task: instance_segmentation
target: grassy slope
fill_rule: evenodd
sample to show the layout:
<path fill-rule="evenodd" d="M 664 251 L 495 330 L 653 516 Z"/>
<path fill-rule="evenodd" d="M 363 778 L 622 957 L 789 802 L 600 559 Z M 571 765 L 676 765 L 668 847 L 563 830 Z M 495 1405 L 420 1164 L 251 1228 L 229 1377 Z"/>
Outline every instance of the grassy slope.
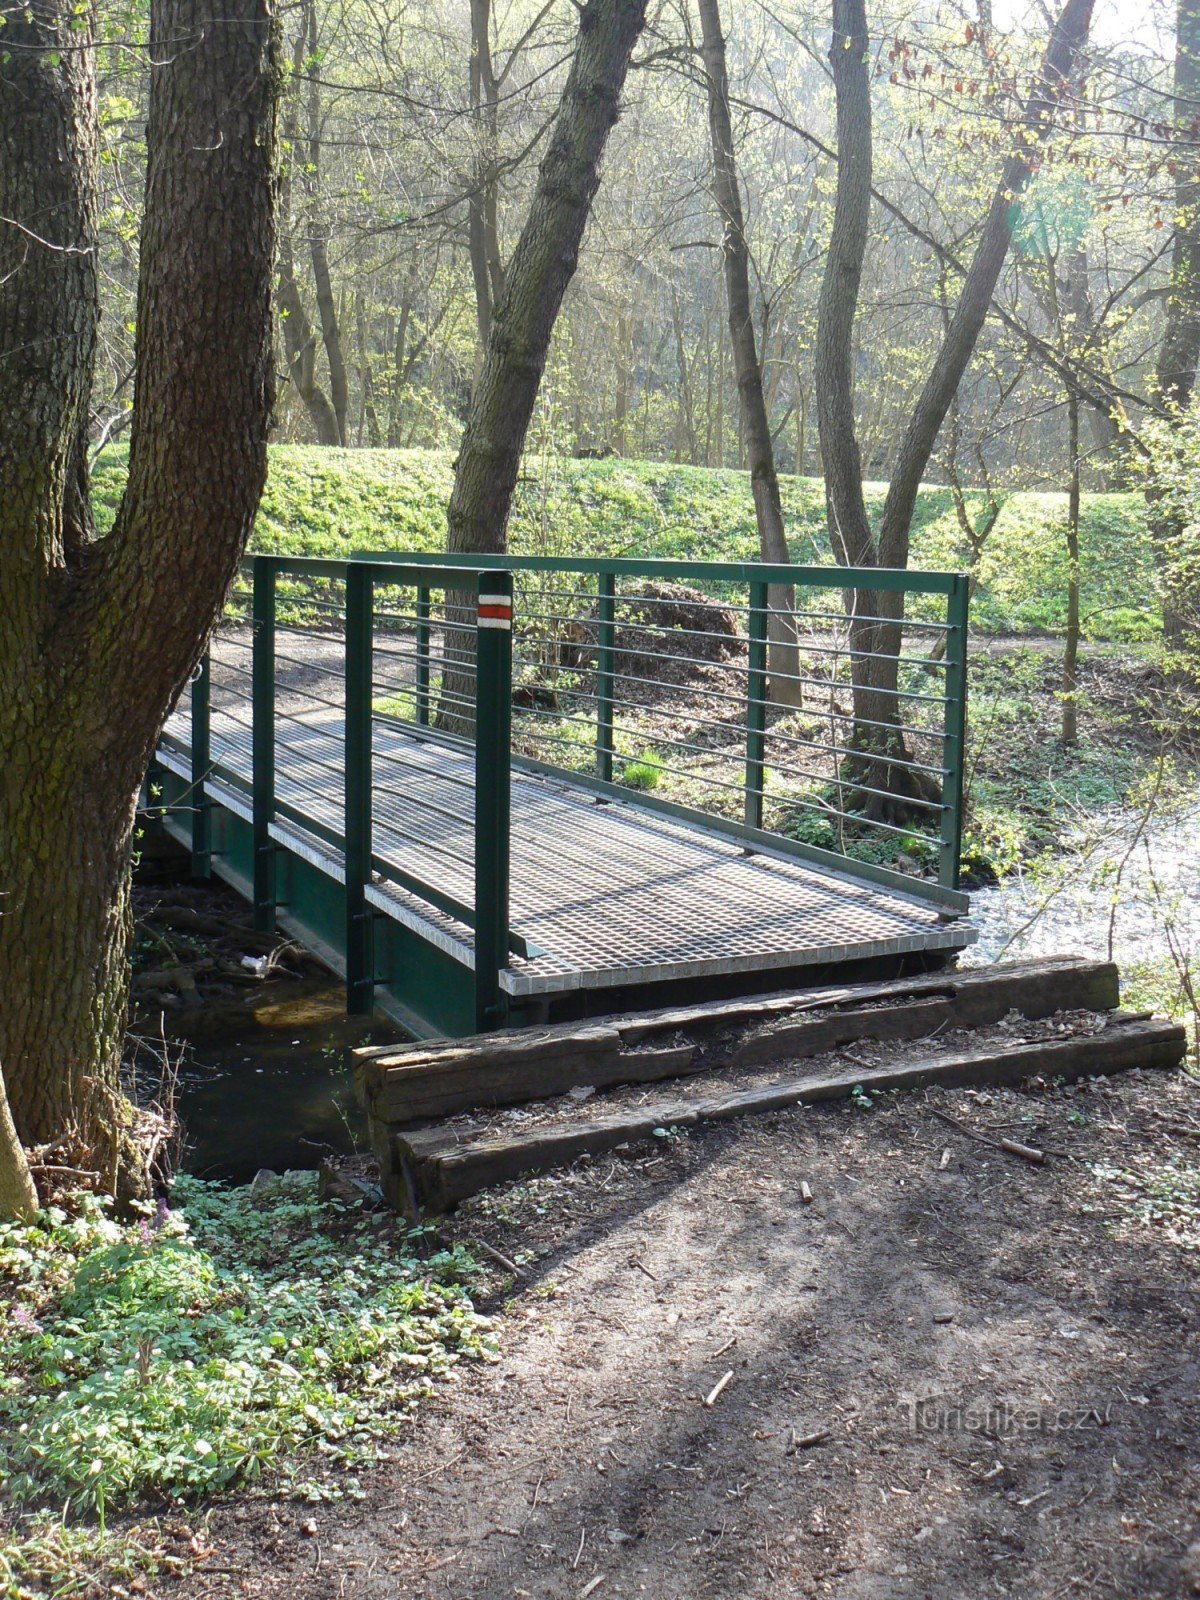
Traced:
<path fill-rule="evenodd" d="M 756 537 L 748 479 L 743 473 L 628 460 L 584 461 L 557 459 L 531 462 L 518 492 L 513 522 L 513 548 L 528 553 L 622 554 L 702 559 L 755 557 Z M 432 450 L 361 451 L 276 446 L 254 540 L 255 548 L 313 555 L 342 555 L 354 550 L 440 549 L 444 535 L 444 511 L 452 480 L 452 453 Z M 1064 494 L 1022 493 L 1009 498 L 989 542 L 974 610 L 975 627 L 988 631 L 1037 632 L 1061 629 L 1065 616 Z M 1154 576 L 1140 493 L 1085 496 L 1082 535 L 1083 610 L 1087 635 L 1099 639 L 1147 637 L 1157 629 Z M 913 538 L 914 566 L 959 567 L 964 559 L 949 491 L 932 486 L 920 496 Z M 830 561 L 821 487 L 815 479 L 787 477 L 782 482 L 792 555 L 799 561 Z M 110 520 L 124 474 L 124 454 L 115 449 L 106 455 L 96 473 L 97 510 L 102 525 Z M 869 486 L 869 508 L 876 515 L 883 504 L 883 485 Z"/>

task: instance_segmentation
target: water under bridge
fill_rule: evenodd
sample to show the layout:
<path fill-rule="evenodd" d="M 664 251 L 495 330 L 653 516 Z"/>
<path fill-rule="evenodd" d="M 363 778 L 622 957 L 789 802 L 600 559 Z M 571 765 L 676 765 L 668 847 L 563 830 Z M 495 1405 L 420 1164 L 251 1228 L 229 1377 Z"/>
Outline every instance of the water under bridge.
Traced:
<path fill-rule="evenodd" d="M 349 1010 L 384 1009 L 420 1036 L 452 1035 L 695 998 L 902 972 L 940 964 L 974 938 L 959 880 L 966 682 L 967 580 L 962 574 L 872 571 L 869 591 L 860 572 L 824 567 L 615 559 L 404 555 L 330 560 L 268 555 L 249 558 L 207 659 L 161 735 L 149 802 L 192 853 L 195 872 L 218 875 L 250 899 L 258 927 L 287 931 L 345 976 Z M 910 776 L 907 814 L 883 803 L 899 771 Z M 887 753 L 864 765 L 864 742 Z"/>

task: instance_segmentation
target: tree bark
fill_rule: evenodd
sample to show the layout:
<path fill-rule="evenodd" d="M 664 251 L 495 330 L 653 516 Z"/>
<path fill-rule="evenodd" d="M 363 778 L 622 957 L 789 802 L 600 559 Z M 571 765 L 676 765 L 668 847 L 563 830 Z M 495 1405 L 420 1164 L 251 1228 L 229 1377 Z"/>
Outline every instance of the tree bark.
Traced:
<path fill-rule="evenodd" d="M 742 441 L 749 467 L 762 561 L 786 565 L 790 560 L 752 310 L 749 251 L 735 157 L 725 45 L 718 0 L 697 0 L 701 26 L 701 53 L 706 75 L 709 122 L 713 169 L 713 194 L 722 225 L 722 251 L 730 342 L 738 391 Z M 803 704 L 794 621 L 795 595 L 791 585 L 771 585 L 768 592 L 770 697 L 779 704 Z"/>
<path fill-rule="evenodd" d="M 25 1144 L 46 1143 L 70 1129 L 84 1138 L 110 1189 L 130 1191 L 141 1183 L 129 1137 L 131 1114 L 118 1084 L 128 992 L 129 885 L 136 800 L 160 726 L 207 642 L 247 541 L 263 483 L 272 392 L 270 293 L 274 247 L 276 63 L 274 33 L 265 0 L 153 0 L 150 33 L 151 82 L 137 324 L 138 356 L 128 482 L 112 531 L 100 541 L 81 539 L 67 522 L 80 409 L 86 405 L 98 313 L 95 294 L 97 123 L 90 35 L 78 31 L 72 0 L 35 0 L 25 13 L 10 13 L 0 60 L 0 410 L 0 802 L 0 996 L 0 1052 L 15 1126 Z"/>
<path fill-rule="evenodd" d="M 645 22 L 646 0 L 586 0 L 580 8 L 576 48 L 528 215 L 510 264 L 504 296 L 495 308 L 488 348 L 466 419 L 448 512 L 448 548 L 452 551 L 502 553 L 522 450 L 562 298 L 575 270 L 582 236 L 599 180 L 600 159 L 615 120 L 632 50 Z"/>

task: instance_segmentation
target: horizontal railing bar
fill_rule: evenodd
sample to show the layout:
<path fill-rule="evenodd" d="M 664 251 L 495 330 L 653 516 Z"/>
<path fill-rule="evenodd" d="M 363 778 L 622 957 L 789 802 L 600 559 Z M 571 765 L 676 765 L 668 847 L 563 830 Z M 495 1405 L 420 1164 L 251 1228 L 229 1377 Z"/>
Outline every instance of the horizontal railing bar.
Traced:
<path fill-rule="evenodd" d="M 623 645 L 615 641 L 622 629 L 637 629 L 667 639 L 685 637 L 710 639 L 717 637 L 732 639 L 742 646 L 749 646 L 749 636 L 744 634 L 718 635 L 711 630 L 688 628 L 653 622 L 644 623 L 619 617 L 614 621 L 614 640 L 611 647 L 615 653 L 647 655 L 655 658 L 681 660 L 689 659 L 666 652 L 653 652 L 636 645 Z M 801 652 L 830 655 L 851 660 L 882 660 L 947 671 L 945 659 L 859 650 L 850 645 L 821 645 L 798 634 L 794 639 L 772 642 L 776 648 L 797 650 Z M 543 621 L 580 622 L 599 626 L 595 618 L 576 618 L 565 613 L 537 612 L 521 607 L 517 613 L 517 623 L 522 624 L 528 620 Z M 563 635 L 535 635 L 536 642 L 551 645 L 565 645 L 576 649 L 599 648 L 596 640 L 575 640 Z M 749 672 L 749 668 L 735 665 L 725 660 L 714 660 L 712 664 L 733 671 Z M 524 643 L 529 635 L 518 635 L 518 643 Z M 790 616 L 788 612 L 772 612 L 773 616 Z"/>
<path fill-rule="evenodd" d="M 837 720 L 858 726 L 880 729 L 892 734 L 910 734 L 915 737 L 939 740 L 942 736 L 937 728 L 901 722 L 885 722 L 855 716 L 852 711 L 843 711 L 834 707 L 805 705 L 804 713 L 819 721 Z M 564 698 L 573 702 L 598 702 L 600 697 L 595 691 L 577 687 L 568 687 L 560 691 Z M 648 701 L 612 696 L 612 706 L 642 713 L 653 712 L 654 708 Z M 824 687 L 849 693 L 850 684 L 829 680 Z M 775 729 L 767 729 L 767 737 L 791 738 Z M 693 719 L 706 725 L 727 726 L 708 719 Z M 717 694 L 721 692 L 690 689 L 683 692 Z M 736 703 L 745 704 L 747 698 L 732 696 Z M 656 686 L 677 687 L 670 685 L 661 685 L 661 680 L 640 680 L 653 682 Z M 637 681 L 622 673 L 621 681 Z M 766 704 L 769 710 L 774 708 L 774 703 L 767 700 Z M 526 708 L 516 707 L 519 714 Z M 589 718 L 586 725 L 594 726 Z M 518 682 L 517 689 L 525 686 Z M 799 708 L 783 708 L 790 711 Z"/>
<path fill-rule="evenodd" d="M 701 609 L 730 611 L 747 616 L 756 609 L 748 603 L 732 599 L 680 599 L 642 595 L 634 591 L 624 594 L 618 592 L 614 597 L 617 606 L 624 604 L 629 606 L 672 605 Z M 953 631 L 955 624 L 908 616 L 883 617 L 868 613 L 855 612 L 852 620 L 888 624 L 902 629 L 943 632 Z M 800 617 L 846 625 L 851 619 L 843 608 L 836 611 L 818 611 L 797 607 L 771 608 L 770 615 L 787 618 Z M 542 592 L 560 598 L 596 601 L 596 591 L 563 589 Z M 627 620 L 625 625 L 638 625 Z M 623 625 L 617 617 L 617 626 Z M 528 614 L 520 607 L 521 614 Z"/>
<path fill-rule="evenodd" d="M 668 580 L 689 577 L 739 583 L 764 582 L 776 586 L 830 588 L 863 592 L 907 592 L 945 595 L 952 593 L 963 574 L 887 568 L 851 568 L 748 562 L 702 562 L 660 558 L 549 557 L 510 555 L 487 556 L 475 554 L 406 552 L 401 556 L 372 551 L 355 553 L 354 560 L 414 571 L 530 571 L 592 573 L 599 575 L 656 577 Z"/>
<path fill-rule="evenodd" d="M 388 575 L 383 584 L 395 586 L 463 589 L 463 572 L 506 571 L 508 562 L 490 557 L 467 558 L 411 552 L 403 554 L 361 554 L 356 552 L 347 558 L 302 557 L 271 553 L 255 553 L 245 558 L 245 564 L 252 569 L 255 563 L 269 563 L 277 575 L 325 577 L 344 581 L 348 569 L 353 566 L 386 567 Z M 286 604 L 286 595 L 279 597 Z"/>
<path fill-rule="evenodd" d="M 887 791 L 880 791 L 859 781 L 841 781 L 833 774 L 819 774 L 798 766 L 785 765 L 777 760 L 769 763 L 775 772 L 788 776 L 798 776 L 820 783 L 832 783 L 862 793 L 875 795 L 881 798 L 894 799 Z M 730 752 L 700 745 L 693 742 L 667 736 L 657 742 L 671 749 L 710 757 L 714 759 L 728 759 Z M 862 759 L 890 767 L 913 766 L 901 759 L 871 752 L 852 752 Z M 672 770 L 657 760 L 656 752 L 641 756 L 625 757 L 614 754 L 614 758 L 630 764 L 644 761 L 665 771 Z M 911 797 L 906 803 L 939 813 L 947 808 L 942 803 Z M 703 773 L 685 774 L 700 783 L 715 783 L 719 781 Z M 556 714 L 531 708 L 522 708 L 525 714 L 552 717 Z M 917 770 L 936 776 L 936 769 L 918 766 Z M 743 792 L 747 787 L 743 782 L 733 786 Z M 543 739 L 554 739 L 553 735 L 543 734 Z M 557 742 L 574 744 L 566 739 Z M 750 792 L 759 792 L 751 787 Z"/>

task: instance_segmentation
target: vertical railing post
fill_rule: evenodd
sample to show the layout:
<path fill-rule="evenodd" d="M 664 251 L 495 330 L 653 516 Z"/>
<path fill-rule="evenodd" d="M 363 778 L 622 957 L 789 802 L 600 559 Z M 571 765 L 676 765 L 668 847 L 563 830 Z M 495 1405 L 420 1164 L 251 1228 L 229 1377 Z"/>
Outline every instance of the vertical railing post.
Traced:
<path fill-rule="evenodd" d="M 749 651 L 746 714 L 746 762 L 744 819 L 748 827 L 761 829 L 763 825 L 763 794 L 765 778 L 765 742 L 767 703 L 767 650 L 769 607 L 769 588 L 765 582 L 752 582 L 749 593 Z"/>
<path fill-rule="evenodd" d="M 347 1012 L 351 1015 L 370 1015 L 374 1005 L 374 918 L 364 894 L 372 871 L 372 783 L 374 570 L 368 564 L 351 562 L 346 569 L 345 592 L 344 835 Z"/>
<path fill-rule="evenodd" d="M 193 877 L 206 879 L 212 877 L 211 822 L 211 805 L 207 791 L 207 782 L 211 769 L 211 673 L 210 653 L 206 650 L 192 679 L 190 701 L 191 711 L 191 868 Z"/>
<path fill-rule="evenodd" d="M 946 697 L 942 746 L 942 765 L 945 770 L 943 782 L 939 861 L 939 881 L 944 888 L 957 889 L 960 873 L 967 703 L 967 661 L 970 584 L 967 574 L 956 574 L 947 601 L 947 645 L 945 653 L 944 693 Z"/>
<path fill-rule="evenodd" d="M 603 781 L 611 782 L 613 777 L 615 672 L 615 576 L 611 571 L 598 575 L 597 707 L 596 775 Z"/>
<path fill-rule="evenodd" d="M 475 858 L 475 985 L 477 1030 L 486 1031 L 503 1025 L 507 1007 L 500 986 L 500 972 L 507 962 L 509 941 L 509 851 L 511 787 L 512 574 L 507 572 L 487 572 L 478 574 L 475 734 L 476 777 L 474 830 Z"/>
<path fill-rule="evenodd" d="M 417 591 L 416 660 L 416 720 L 422 726 L 428 726 L 430 718 L 430 590 L 426 587 L 419 587 Z"/>
<path fill-rule="evenodd" d="M 276 847 L 270 835 L 275 806 L 275 627 L 276 567 L 271 558 L 259 555 L 253 558 L 252 639 L 252 782 L 254 926 L 260 931 L 271 932 L 276 928 Z"/>

